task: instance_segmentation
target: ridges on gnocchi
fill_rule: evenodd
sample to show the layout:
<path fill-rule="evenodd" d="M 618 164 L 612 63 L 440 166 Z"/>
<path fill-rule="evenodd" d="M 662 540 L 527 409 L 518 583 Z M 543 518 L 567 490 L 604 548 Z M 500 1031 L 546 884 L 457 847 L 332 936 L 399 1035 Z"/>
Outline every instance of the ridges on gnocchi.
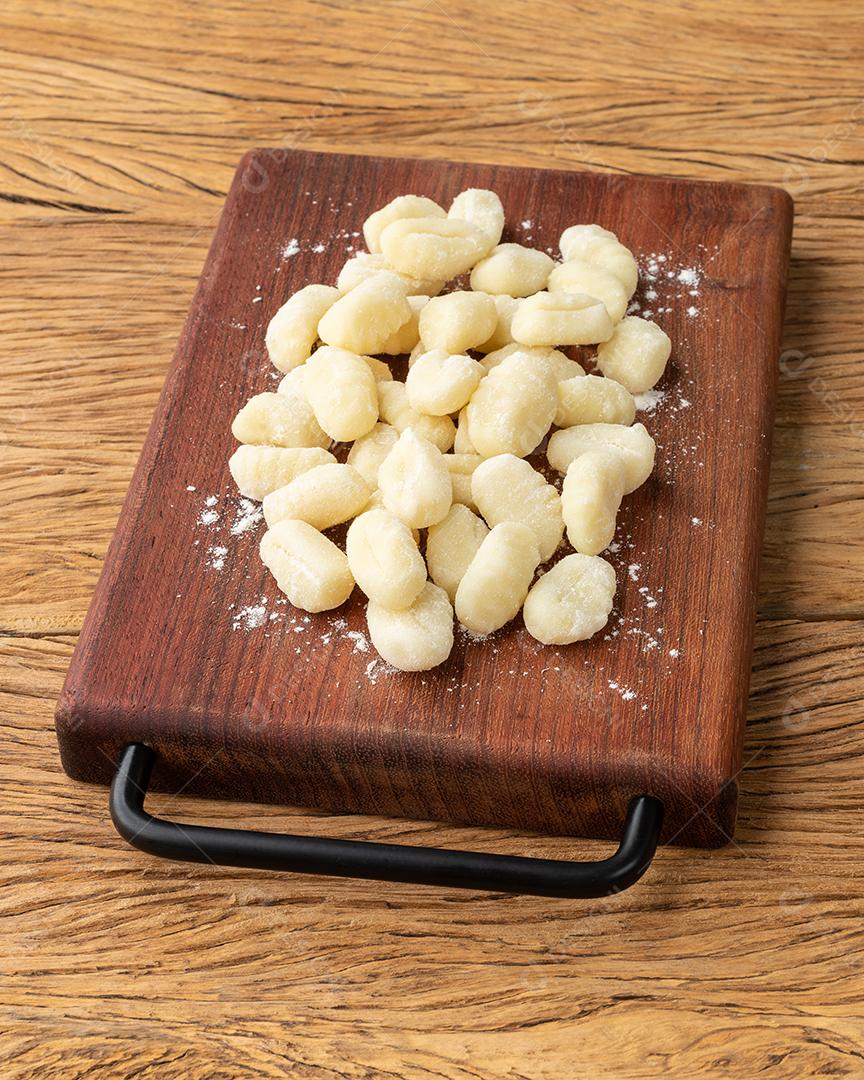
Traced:
<path fill-rule="evenodd" d="M 635 418 L 635 395 L 652 388 L 664 373 L 672 345 L 660 326 L 625 313 L 639 276 L 634 258 L 614 233 L 598 225 L 571 225 L 560 237 L 561 264 L 542 250 L 503 240 L 504 208 L 495 192 L 471 189 L 455 196 L 448 209 L 422 194 L 398 196 L 362 223 L 368 251 L 355 254 L 340 270 L 335 285 L 306 285 L 286 301 L 269 322 L 265 342 L 273 365 L 285 374 L 276 391 L 255 394 L 235 417 L 231 431 L 241 444 L 228 465 L 242 495 L 262 502 L 267 529 L 260 543 L 261 558 L 291 603 L 307 611 L 327 611 L 345 602 L 356 584 L 366 595 L 369 637 L 384 660 L 403 671 L 424 671 L 445 661 L 452 647 L 454 617 L 476 636 L 495 632 L 523 609 L 526 630 L 544 644 L 564 645 L 589 638 L 606 624 L 615 596 L 615 571 L 601 556 L 613 539 L 620 501 L 648 478 L 654 463 L 654 440 Z M 560 347 L 597 345 L 596 373 L 589 374 Z M 563 479 L 550 483 L 528 458 L 548 436 L 547 462 Z M 447 289 L 448 280 L 470 272 L 470 288 Z M 343 549 L 329 531 L 349 521 Z M 393 358 L 410 354 L 407 376 Z"/>

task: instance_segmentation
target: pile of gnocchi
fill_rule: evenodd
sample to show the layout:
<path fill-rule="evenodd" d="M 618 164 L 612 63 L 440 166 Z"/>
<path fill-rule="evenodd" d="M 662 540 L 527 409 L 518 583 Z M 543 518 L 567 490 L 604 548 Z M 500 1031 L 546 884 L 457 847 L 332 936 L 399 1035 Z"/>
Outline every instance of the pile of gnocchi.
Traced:
<path fill-rule="evenodd" d="M 588 639 L 607 623 L 617 582 L 612 566 L 600 556 L 613 539 L 621 499 L 645 482 L 654 467 L 655 442 L 636 417 L 635 395 L 650 390 L 662 376 L 671 350 L 670 338 L 654 323 L 625 314 L 639 277 L 634 257 L 613 233 L 595 224 L 572 225 L 560 237 L 561 261 L 518 243 L 501 243 L 504 209 L 493 191 L 472 189 L 459 193 L 448 210 L 417 194 L 400 196 L 370 216 L 362 227 L 368 250 L 347 260 L 334 286 L 310 284 L 296 292 L 273 316 L 265 336 L 269 357 L 284 375 L 276 392 L 257 394 L 239 411 L 231 430 L 240 444 L 229 464 L 242 496 L 262 501 L 267 530 L 260 543 L 261 558 L 292 605 L 311 613 L 334 609 L 345 602 L 357 585 L 367 597 L 368 635 L 383 659 L 401 671 L 423 671 L 443 663 L 454 645 L 454 617 L 472 635 L 489 635 L 522 612 L 526 629 L 539 643 L 560 645 Z M 564 480 L 560 491 L 526 459 L 547 439 L 547 462 Z M 597 346 L 594 375 L 560 350 L 565 346 Z M 326 532 L 350 521 L 343 549 Z M 393 377 L 393 360 L 408 354 L 405 381 Z M 565 533 L 573 551 L 536 574 L 559 553 Z M 469 287 L 444 292 L 448 282 L 467 273 Z M 344 444 L 339 460 L 332 444 Z"/>

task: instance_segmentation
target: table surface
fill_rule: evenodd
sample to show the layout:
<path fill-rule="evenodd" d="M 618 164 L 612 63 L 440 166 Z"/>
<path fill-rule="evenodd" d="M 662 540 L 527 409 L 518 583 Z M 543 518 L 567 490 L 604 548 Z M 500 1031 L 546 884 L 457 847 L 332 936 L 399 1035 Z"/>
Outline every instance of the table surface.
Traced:
<path fill-rule="evenodd" d="M 864 1075 L 862 845 L 864 487 L 860 310 L 864 240 L 864 76 L 856 52 L 864 26 L 859 2 L 620 3 L 612 16 L 585 4 L 445 1 L 267 4 L 7 0 L 0 18 L 0 320 L 5 344 L 0 399 L 2 726 L 0 1045 L 6 1076 L 575 1077 Z M 231 176 L 242 151 L 257 144 L 762 182 L 787 186 L 797 210 L 740 815 L 735 842 L 716 852 L 665 847 L 639 887 L 608 900 L 578 903 L 166 864 L 127 848 L 107 822 L 105 792 L 70 782 L 60 770 L 51 720 L 55 701 Z M 564 857 L 599 856 L 600 843 L 157 796 L 153 808 L 205 822 Z"/>

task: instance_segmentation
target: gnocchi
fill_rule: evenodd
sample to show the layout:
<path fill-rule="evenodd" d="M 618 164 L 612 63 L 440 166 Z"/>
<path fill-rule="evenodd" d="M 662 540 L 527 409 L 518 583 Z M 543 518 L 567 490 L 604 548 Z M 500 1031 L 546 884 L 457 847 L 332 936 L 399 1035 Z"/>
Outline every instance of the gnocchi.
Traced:
<path fill-rule="evenodd" d="M 472 269 L 470 279 L 471 288 L 490 294 L 506 294 L 514 298 L 527 297 L 545 288 L 555 265 L 553 259 L 544 252 L 513 243 L 499 245 Z"/>
<path fill-rule="evenodd" d="M 563 232 L 560 241 L 560 251 L 565 262 L 577 258 L 608 271 L 612 273 L 621 280 L 629 298 L 635 290 L 638 280 L 638 268 L 632 253 L 619 242 L 615 234 L 594 225 L 580 225 L 570 227 Z"/>
<path fill-rule="evenodd" d="M 419 412 L 429 415 L 442 416 L 458 412 L 468 401 L 485 373 L 481 364 L 464 354 L 451 354 L 443 348 L 432 348 L 418 358 L 408 372 L 405 382 L 406 393 L 411 406 Z"/>
<path fill-rule="evenodd" d="M 428 349 L 438 348 L 454 354 L 461 353 L 482 343 L 491 336 L 497 325 L 497 311 L 493 298 L 481 292 L 458 291 L 431 298 L 422 311 L 419 322 L 420 338 Z"/>
<path fill-rule="evenodd" d="M 452 503 L 452 484 L 449 471 L 440 450 L 431 442 L 409 427 L 402 434 L 379 468 L 378 481 L 385 507 L 411 527 L 423 528 L 436 523 L 445 517 Z"/>
<path fill-rule="evenodd" d="M 526 629 L 537 640 L 546 645 L 564 645 L 588 639 L 605 626 L 612 609 L 616 585 L 615 572 L 611 565 L 601 558 L 576 553 L 565 557 L 547 572 L 533 585 L 526 598 L 523 612 Z"/>
<path fill-rule="evenodd" d="M 330 540 L 308 523 L 297 520 L 284 520 L 277 523 L 263 535 L 260 545 L 260 553 L 262 561 L 274 577 L 280 589 L 294 606 L 309 612 L 318 612 L 335 608 L 345 602 L 353 590 L 354 584 L 346 555 Z"/>
<path fill-rule="evenodd" d="M 464 191 L 455 197 L 448 211 L 448 218 L 466 221 L 480 229 L 487 239 L 487 252 L 499 244 L 505 221 L 504 210 L 499 196 L 491 190 L 471 188 Z"/>
<path fill-rule="evenodd" d="M 626 485 L 626 470 L 623 455 L 614 449 L 595 449 L 580 455 L 569 466 L 563 483 L 561 505 L 569 542 L 577 552 L 587 555 L 597 555 L 610 545 L 614 537 L 617 515 Z"/>
<path fill-rule="evenodd" d="M 653 387 L 663 374 L 671 352 L 671 341 L 656 324 L 625 314 L 639 277 L 636 261 L 614 233 L 596 224 L 571 225 L 560 235 L 561 264 L 539 249 L 501 240 L 505 221 L 501 199 L 490 190 L 469 189 L 457 194 L 447 210 L 425 195 L 401 195 L 367 217 L 362 230 L 368 248 L 344 262 L 335 286 L 307 284 L 275 312 L 264 335 L 269 357 L 283 375 L 276 391 L 253 395 L 234 417 L 231 432 L 240 444 L 228 464 L 241 495 L 262 502 L 267 529 L 260 543 L 260 557 L 292 605 L 311 612 L 330 610 L 348 600 L 356 583 L 367 598 L 367 622 L 372 643 L 385 661 L 404 671 L 424 671 L 444 662 L 454 643 L 454 615 L 471 634 L 489 635 L 523 611 L 526 631 L 544 645 L 565 645 L 589 638 L 607 623 L 615 595 L 615 571 L 599 554 L 613 541 L 621 500 L 646 480 L 654 466 L 655 442 L 636 418 L 636 395 Z M 589 375 L 561 347 L 597 345 L 596 375 Z M 543 444 L 550 466 L 564 477 L 560 491 L 526 458 Z M 323 532 L 348 521 L 343 551 Z M 445 291 L 448 281 L 467 272 L 471 287 Z M 326 449 L 332 441 L 349 444 L 337 457 Z M 555 561 L 564 539 L 574 553 Z M 536 568 L 549 560 L 554 564 L 535 581 Z"/>
<path fill-rule="evenodd" d="M 610 448 L 620 452 L 625 468 L 625 494 L 631 493 L 647 479 L 653 469 L 656 447 L 653 439 L 641 423 L 630 426 L 604 423 L 592 423 L 557 430 L 550 438 L 546 455 L 551 467 L 560 473 L 566 473 L 570 465 L 578 456 L 590 450 Z"/>
<path fill-rule="evenodd" d="M 412 309 L 408 301 L 404 283 L 396 274 L 385 271 L 372 276 L 338 299 L 329 307 L 318 324 L 318 336 L 327 344 L 360 354 L 382 352 L 389 339 L 412 318 Z"/>
<path fill-rule="evenodd" d="M 549 275 L 547 287 L 550 293 L 561 292 L 575 294 L 588 294 L 596 297 L 603 302 L 613 323 L 618 323 L 624 316 L 628 306 L 630 295 L 621 280 L 615 274 L 577 258 L 561 264 Z"/>
<path fill-rule="evenodd" d="M 465 220 L 425 217 L 396 220 L 384 229 L 380 238 L 383 253 L 392 267 L 399 272 L 416 278 L 449 279 L 467 271 L 488 252 L 488 237 L 478 228 Z"/>
<path fill-rule="evenodd" d="M 369 216 L 364 223 L 363 228 L 364 238 L 370 253 L 375 254 L 382 252 L 380 241 L 381 234 L 388 225 L 396 221 L 413 218 L 445 218 L 446 214 L 442 207 L 429 198 L 410 194 L 397 197 L 385 206 Z"/>
<path fill-rule="evenodd" d="M 367 622 L 372 643 L 384 660 L 402 671 L 425 671 L 443 663 L 451 652 L 454 638 L 453 627 L 453 610 L 445 591 L 431 582 L 427 582 L 419 596 L 410 607 L 395 611 L 386 608 L 373 601 L 369 602 L 367 609 Z"/>
<path fill-rule="evenodd" d="M 523 458 L 532 452 L 545 436 L 551 425 L 557 408 L 557 384 L 547 358 L 517 350 L 508 356 L 481 381 L 467 407 L 468 434 L 476 451 L 486 458 L 507 452 Z"/>
<path fill-rule="evenodd" d="M 455 503 L 442 521 L 430 527 L 427 534 L 426 557 L 430 576 L 435 583 L 445 590 L 453 603 L 458 587 L 467 568 L 489 531 L 484 521 L 465 505 Z"/>
<path fill-rule="evenodd" d="M 551 347 L 558 345 L 586 345 L 605 341 L 613 335 L 613 325 L 609 314 L 601 300 L 589 295 L 581 294 L 539 292 L 521 302 L 511 325 L 512 334 L 516 341 L 525 345 Z"/>
<path fill-rule="evenodd" d="M 372 509 L 358 515 L 349 528 L 346 540 L 346 550 L 349 567 L 357 584 L 369 599 L 390 610 L 399 610 L 410 606 L 418 597 L 426 582 L 426 566 L 410 530 L 403 521 L 385 509 Z"/>
<path fill-rule="evenodd" d="M 271 492 L 286 485 L 302 473 L 322 464 L 335 463 L 335 458 L 329 451 L 319 448 L 283 448 L 267 446 L 240 445 L 229 460 L 229 470 L 242 496 L 259 502 Z"/>
<path fill-rule="evenodd" d="M 378 420 L 378 384 L 369 366 L 362 356 L 347 350 L 330 346 L 322 346 L 307 361 L 303 384 L 305 392 L 319 425 L 335 441 L 348 441 L 356 439 L 370 432 Z"/>
<path fill-rule="evenodd" d="M 610 378 L 605 378 L 592 375 L 581 375 L 558 382 L 558 408 L 555 418 L 555 424 L 560 427 L 568 427 L 582 424 L 603 423 L 630 425 L 635 420 L 636 407 L 634 397 L 624 386 Z"/>
<path fill-rule="evenodd" d="M 460 623 L 475 634 L 488 635 L 506 624 L 517 614 L 524 601 L 540 558 L 534 531 L 526 525 L 516 522 L 504 522 L 493 527 L 483 540 L 465 571 L 456 590 L 455 609 Z"/>
<path fill-rule="evenodd" d="M 557 549 L 563 536 L 564 526 L 560 496 L 554 486 L 546 482 L 530 463 L 511 454 L 502 454 L 485 460 L 475 468 L 471 480 L 472 495 L 479 511 L 491 527 L 506 521 L 520 522 L 530 527 L 535 535 L 541 562 L 549 559 Z"/>
<path fill-rule="evenodd" d="M 640 394 L 653 388 L 662 376 L 671 353 L 671 340 L 656 323 L 634 316 L 627 316 L 615 329 L 610 339 L 598 348 L 597 365 L 604 375 L 619 382 L 633 394 Z"/>
<path fill-rule="evenodd" d="M 284 519 L 302 520 L 322 531 L 350 519 L 361 512 L 368 502 L 372 490 L 357 470 L 349 464 L 327 463 L 315 467 L 299 475 L 288 484 L 266 495 L 263 501 L 263 514 L 269 527 Z"/>
<path fill-rule="evenodd" d="M 240 443 L 281 447 L 328 447 L 331 440 L 318 424 L 313 411 L 305 398 L 285 393 L 261 393 L 250 399 L 238 413 L 232 424 L 232 434 Z"/>
<path fill-rule="evenodd" d="M 312 284 L 304 287 L 294 294 L 279 309 L 270 321 L 265 336 L 265 344 L 271 361 L 278 370 L 286 373 L 304 363 L 310 355 L 318 337 L 318 324 L 329 309 L 339 299 L 339 290 L 326 285 Z"/>

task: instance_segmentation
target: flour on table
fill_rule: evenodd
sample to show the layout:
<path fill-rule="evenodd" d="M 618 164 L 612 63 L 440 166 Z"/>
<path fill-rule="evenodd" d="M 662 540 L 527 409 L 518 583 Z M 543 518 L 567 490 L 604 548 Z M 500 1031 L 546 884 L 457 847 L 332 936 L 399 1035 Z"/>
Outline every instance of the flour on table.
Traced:
<path fill-rule="evenodd" d="M 263 510 L 260 504 L 256 503 L 251 500 L 240 497 L 238 509 L 230 530 L 232 536 L 240 536 L 257 527 L 263 519 Z"/>

